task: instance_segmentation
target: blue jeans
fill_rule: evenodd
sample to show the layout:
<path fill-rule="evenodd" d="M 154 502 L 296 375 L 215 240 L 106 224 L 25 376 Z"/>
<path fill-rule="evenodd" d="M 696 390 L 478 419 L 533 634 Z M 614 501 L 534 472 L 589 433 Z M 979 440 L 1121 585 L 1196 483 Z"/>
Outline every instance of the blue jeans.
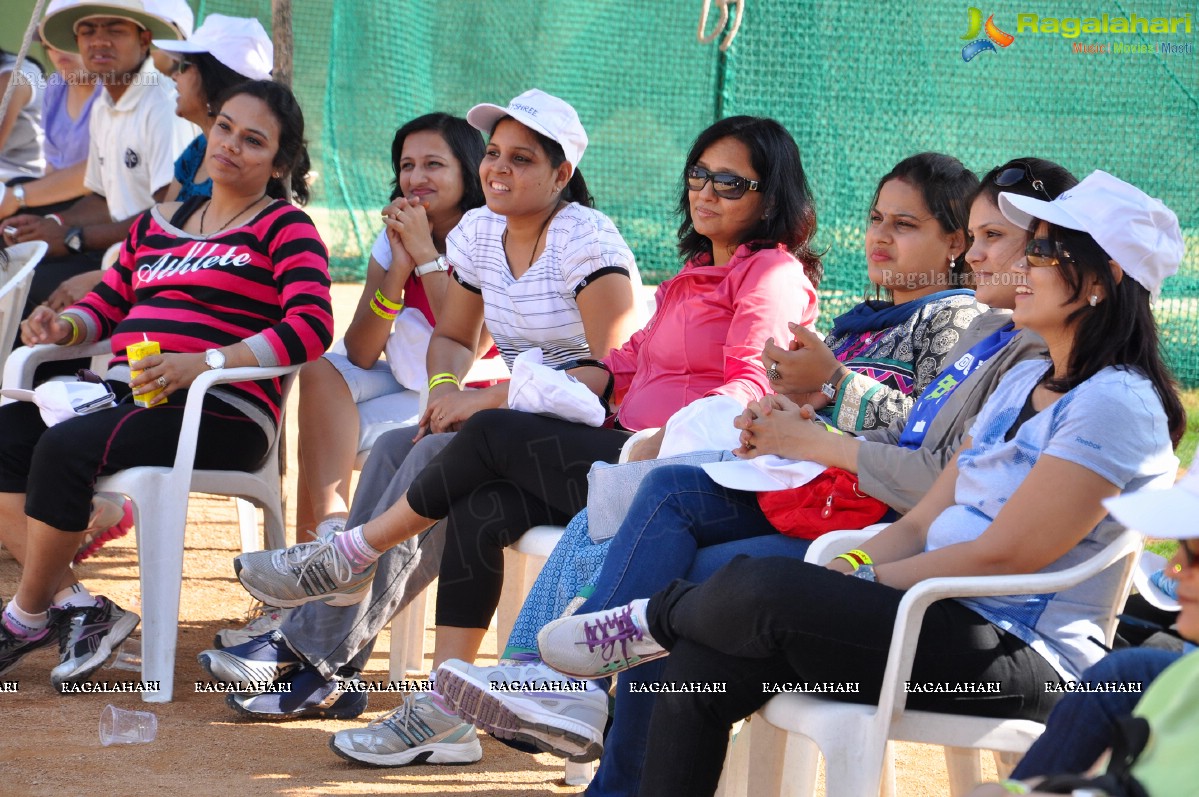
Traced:
<path fill-rule="evenodd" d="M 1130 715 L 1142 694 L 1130 692 L 1107 693 L 1071 693 L 1064 696 L 1050 714 L 1043 734 L 1031 747 L 1012 773 L 1014 779 L 1086 772 L 1110 745 L 1117 721 Z M 1138 682 L 1144 690 L 1161 672 L 1180 658 L 1180 653 L 1154 648 L 1131 648 L 1113 652 L 1086 670 L 1079 680 L 1083 682 Z"/>
<path fill-rule="evenodd" d="M 637 598 L 648 597 L 679 576 L 695 582 L 703 581 L 737 555 L 803 557 L 810 541 L 779 535 L 764 518 L 752 493 L 727 490 L 710 480 L 700 467 L 672 466 L 655 469 L 643 482 L 625 520 L 613 541 L 591 598 L 579 612 L 607 609 Z M 599 768 L 586 793 L 590 797 L 637 794 L 655 698 L 652 694 L 630 693 L 630 684 L 660 680 L 665 660 L 642 665 L 620 675 L 617 684 L 615 709 Z"/>
<path fill-rule="evenodd" d="M 624 521 L 613 539 L 591 597 L 580 609 L 580 613 L 605 610 L 639 598 L 647 598 L 690 571 L 700 549 L 728 542 L 766 536 L 780 537 L 760 510 L 754 493 L 730 490 L 717 484 L 698 466 L 672 465 L 658 468 L 650 472 L 641 483 Z"/>

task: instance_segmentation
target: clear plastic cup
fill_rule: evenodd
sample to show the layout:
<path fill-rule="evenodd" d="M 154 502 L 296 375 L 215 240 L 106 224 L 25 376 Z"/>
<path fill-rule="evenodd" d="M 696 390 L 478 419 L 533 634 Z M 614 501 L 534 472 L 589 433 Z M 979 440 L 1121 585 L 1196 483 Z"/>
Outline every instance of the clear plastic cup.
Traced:
<path fill-rule="evenodd" d="M 116 669 L 137 672 L 142 671 L 142 646 L 140 637 L 129 636 L 119 649 L 116 655 L 108 665 L 108 669 Z"/>
<path fill-rule="evenodd" d="M 151 712 L 119 709 L 110 704 L 102 710 L 99 723 L 99 736 L 103 747 L 115 744 L 145 744 L 153 741 L 156 735 L 157 721 L 155 714 Z"/>

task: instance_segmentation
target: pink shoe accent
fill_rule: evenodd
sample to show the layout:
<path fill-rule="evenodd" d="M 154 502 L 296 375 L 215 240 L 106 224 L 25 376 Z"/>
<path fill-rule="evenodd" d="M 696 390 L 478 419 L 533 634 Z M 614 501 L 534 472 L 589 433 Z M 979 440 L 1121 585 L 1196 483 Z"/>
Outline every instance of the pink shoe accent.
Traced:
<path fill-rule="evenodd" d="M 123 516 L 116 524 L 97 534 L 85 543 L 76 554 L 73 559 L 73 564 L 78 564 L 94 555 L 102 546 L 108 542 L 125 536 L 133 526 L 132 502 L 125 500 L 123 507 Z"/>

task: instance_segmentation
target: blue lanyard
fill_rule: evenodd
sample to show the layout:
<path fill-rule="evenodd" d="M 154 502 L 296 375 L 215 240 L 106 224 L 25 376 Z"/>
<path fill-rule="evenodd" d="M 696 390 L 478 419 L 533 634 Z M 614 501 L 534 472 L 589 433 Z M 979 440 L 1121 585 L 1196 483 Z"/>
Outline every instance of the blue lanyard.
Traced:
<path fill-rule="evenodd" d="M 1018 333 L 1010 323 L 974 345 L 969 351 L 940 373 L 925 389 L 910 411 L 905 426 L 897 445 L 915 450 L 922 445 L 928 428 L 936 414 L 956 389 L 979 367 L 1003 348 Z"/>

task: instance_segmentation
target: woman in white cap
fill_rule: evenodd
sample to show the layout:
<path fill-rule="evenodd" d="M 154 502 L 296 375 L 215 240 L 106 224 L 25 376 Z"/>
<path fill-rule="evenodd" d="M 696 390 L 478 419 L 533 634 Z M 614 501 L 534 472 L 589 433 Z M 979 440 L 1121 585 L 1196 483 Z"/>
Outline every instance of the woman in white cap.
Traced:
<path fill-rule="evenodd" d="M 415 523 L 429 525 L 429 518 L 446 517 L 442 556 L 438 528 L 421 537 L 420 559 L 407 580 L 386 572 L 398 553 L 412 557 L 410 542 L 391 549 L 380 561 L 368 595 L 355 610 L 361 621 L 342 634 L 316 619 L 336 611 L 317 603 L 299 608 L 281 629 L 289 645 L 311 663 L 358 661 L 389 616 L 439 572 L 436 663 L 452 657 L 473 659 L 499 597 L 504 549 L 536 523 L 564 523 L 582 508 L 587 493 L 587 470 L 594 461 L 614 462 L 632 430 L 661 426 L 675 411 L 704 395 L 721 395 L 742 403 L 764 395 L 770 385 L 757 354 L 768 336 L 783 334 L 790 319 L 811 325 L 817 312 L 814 282 L 820 275 L 820 259 L 809 247 L 817 218 L 797 145 L 790 133 L 774 119 L 736 115 L 719 121 L 698 135 L 685 162 L 679 193 L 678 251 L 685 264 L 676 276 L 659 287 L 655 317 L 624 346 L 575 374 L 591 370 L 597 395 L 609 387 L 620 408 L 610 429 L 530 413 L 498 409 L 475 415 L 436 460 L 402 488 L 443 494 L 445 505 L 424 505 Z M 432 696 L 422 694 L 368 727 L 336 735 L 331 743 L 338 755 L 391 767 L 418 762 L 435 750 L 438 763 L 474 761 L 478 748 L 474 733 Z M 401 532 L 414 516 L 403 489 L 369 515 L 359 505 L 361 489 L 350 514 L 350 529 L 377 517 L 384 529 Z M 413 739 L 407 725 L 424 722 L 437 727 L 434 737 Z M 236 652 L 247 666 L 261 666 L 265 656 L 247 648 Z M 578 705 L 590 714 L 594 695 Z M 344 639 L 358 643 L 346 652 Z"/>
<path fill-rule="evenodd" d="M 215 13 L 210 15 L 186 40 L 156 39 L 152 43 L 161 50 L 173 54 L 180 59 L 173 75 L 177 91 L 176 115 L 193 123 L 202 131 L 187 147 L 175 162 L 174 177 L 167 191 L 166 201 L 186 201 L 194 196 L 211 196 L 212 183 L 204 164 L 207 141 L 206 135 L 214 120 L 217 103 L 230 88 L 250 80 L 269 80 L 273 63 L 273 44 L 258 19 L 227 16 Z"/>
<path fill-rule="evenodd" d="M 635 284 L 640 284 L 635 259 L 611 220 L 591 206 L 591 197 L 577 165 L 588 140 L 575 110 L 563 100 L 535 89 L 518 96 L 507 108 L 480 104 L 467 113 L 467 122 L 491 136 L 478 169 L 486 206 L 467 211 L 446 238 L 446 255 L 419 265 L 421 274 L 451 271 L 426 355 L 430 399 L 419 426 L 391 431 L 375 442 L 361 481 L 389 485 L 385 499 L 356 501 L 350 516 L 382 513 L 407 487 L 413 475 L 450 441 L 450 434 L 481 411 L 508 405 L 508 383 L 462 391 L 460 383 L 474 361 L 484 323 L 509 368 L 519 353 L 538 347 L 551 368 L 603 356 L 629 339 L 636 327 Z M 293 648 L 309 655 L 310 666 L 294 672 L 289 709 L 279 704 L 279 694 L 242 695 L 232 702 L 237 710 L 266 718 L 309 713 L 354 717 L 366 705 L 362 695 L 339 690 L 335 672 L 345 661 L 330 663 L 332 643 L 354 658 L 376 633 L 359 636 L 370 623 L 354 620 L 354 608 L 338 612 L 326 606 L 295 613 L 284 621 L 282 631 Z M 396 548 L 378 569 L 374 561 L 387 546 L 372 550 L 358 528 L 236 564 L 248 584 L 268 583 L 248 589 L 268 606 L 295 607 L 307 601 L 276 592 L 279 580 L 297 586 L 289 564 L 296 561 L 305 572 L 329 572 L 320 562 L 334 555 L 334 569 L 346 576 L 345 561 L 357 562 L 352 587 L 343 579 L 322 582 L 341 594 L 323 594 L 334 608 L 359 603 L 371 590 L 376 569 L 380 591 L 389 589 L 394 578 L 404 581 L 420 542 L 410 535 L 411 550 Z M 204 651 L 200 662 L 216 677 L 226 681 L 223 664 L 236 661 L 252 646 L 251 655 L 290 655 L 285 644 L 261 637 L 230 650 Z M 404 233 L 419 220 L 398 205 L 385 213 Z M 382 296 L 379 312 L 394 312 L 395 297 Z M 505 494 L 502 509 L 519 511 L 519 499 Z M 342 634 L 325 633 L 343 620 L 348 624 Z M 342 646 L 348 635 L 358 645 Z M 293 668 L 272 669 L 270 677 Z M 301 691 L 313 699 L 297 700 Z"/>
<path fill-rule="evenodd" d="M 1199 697 L 1199 657 L 1192 643 L 1182 652 L 1140 647 L 1116 651 L 1086 673 L 1082 682 L 1094 684 L 1097 691 L 1067 694 L 1032 749 L 1055 747 L 1079 748 L 1079 735 L 1090 743 L 1069 769 L 1050 769 L 1044 778 L 1020 774 L 1024 761 L 1008 781 L 979 787 L 970 797 L 1004 797 L 1011 794 L 1102 794 L 1111 797 L 1191 797 L 1199 780 L 1199 759 L 1195 755 L 1199 734 L 1193 706 Z M 1199 641 L 1199 535 L 1194 522 L 1199 513 L 1199 470 L 1192 469 L 1164 493 L 1125 495 L 1105 502 L 1115 519 L 1151 538 L 1179 540 L 1178 548 L 1164 570 L 1177 592 L 1178 613 L 1175 626 L 1178 635 L 1193 643 Z M 1105 748 L 1112 751 L 1106 771 L 1096 778 L 1071 774 L 1087 772 Z M 1059 713 L 1069 702 L 1081 708 L 1068 717 Z M 1062 758 L 1047 749 L 1039 749 L 1038 759 Z M 1127 702 L 1140 696 L 1134 706 Z"/>
<path fill-rule="evenodd" d="M 1178 465 L 1172 450 L 1185 429 L 1185 414 L 1160 353 L 1149 300 L 1181 262 L 1183 250 L 1178 220 L 1165 205 L 1105 173 L 1097 172 L 1051 202 L 1001 192 L 999 207 L 1012 222 L 1035 230 L 1020 272 L 1013 321 L 1045 339 L 1050 359 L 1020 363 L 1009 371 L 984 406 L 954 460 L 913 510 L 868 542 L 825 567 L 780 558 L 734 560 L 699 586 L 679 579 L 647 600 L 637 600 L 617 611 L 567 617 L 543 631 L 542 659 L 559 671 L 579 677 L 600 677 L 671 653 L 662 679 L 668 682 L 723 682 L 725 694 L 665 694 L 654 707 L 640 795 L 702 795 L 715 793 L 732 724 L 768 702 L 762 682 L 851 682 L 860 690 L 849 700 L 876 701 L 898 607 L 906 588 L 932 577 L 1038 572 L 1072 566 L 1096 552 L 1120 530 L 1103 509 L 1102 500 L 1125 492 L 1169 486 Z M 1116 574 L 1105 573 L 1063 593 L 941 601 L 925 616 L 911 681 L 934 683 L 1001 683 L 1001 694 L 915 693 L 908 698 L 910 708 L 1043 720 L 1056 699 L 1043 682 L 1071 681 L 1103 655 L 1101 623 L 1116 596 Z"/>

